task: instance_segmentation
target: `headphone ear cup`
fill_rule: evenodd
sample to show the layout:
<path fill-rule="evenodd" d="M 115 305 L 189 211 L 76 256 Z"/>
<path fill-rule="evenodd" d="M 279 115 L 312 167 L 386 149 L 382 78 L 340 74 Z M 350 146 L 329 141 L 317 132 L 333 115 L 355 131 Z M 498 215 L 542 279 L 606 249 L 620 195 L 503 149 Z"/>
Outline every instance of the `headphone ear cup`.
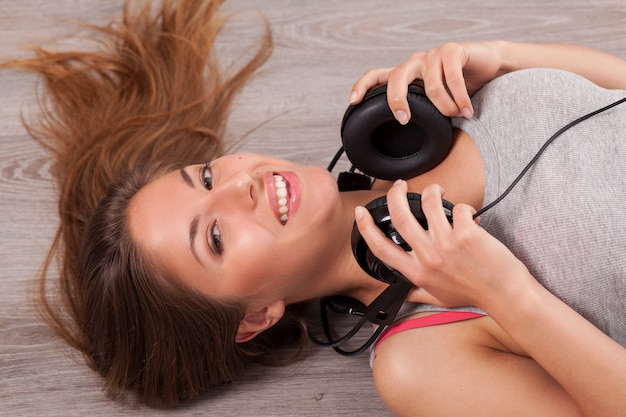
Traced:
<path fill-rule="evenodd" d="M 395 118 L 387 103 L 386 84 L 370 91 L 359 104 L 347 108 L 342 121 L 341 134 L 343 145 L 347 156 L 353 165 L 363 172 L 373 177 L 388 180 L 412 178 L 433 168 L 443 160 L 451 147 L 452 139 L 452 127 L 449 118 L 443 116 L 429 100 L 420 86 L 411 84 L 407 96 L 411 113 L 411 120 L 405 125 L 401 125 Z"/>
<path fill-rule="evenodd" d="M 377 260 L 371 252 L 365 240 L 359 232 L 356 222 L 353 225 L 351 236 L 351 244 L 354 256 L 361 269 L 376 279 L 382 280 L 376 270 L 376 266 L 372 264 L 374 260 Z M 372 201 L 365 206 L 373 217 L 375 224 L 379 224 L 384 217 L 386 209 L 386 197 L 382 196 Z"/>
<path fill-rule="evenodd" d="M 393 284 L 397 278 L 397 274 L 394 274 L 392 269 L 374 256 L 365 240 L 361 235 L 355 222 L 352 230 L 351 241 L 353 253 L 357 262 L 362 269 L 371 276 L 381 281 L 389 284 Z M 384 234 L 396 244 L 400 246 L 407 251 L 413 250 L 400 235 L 392 224 L 388 209 L 386 196 L 382 196 L 367 204 L 365 207 L 371 214 L 375 223 Z M 407 193 L 407 198 L 410 209 L 413 215 L 420 225 L 426 230 L 428 230 L 428 223 L 421 207 L 421 195 L 416 193 Z M 449 222 L 452 222 L 452 214 L 453 204 L 443 199 L 443 209 Z"/>
<path fill-rule="evenodd" d="M 386 283 L 392 284 L 396 278 L 391 269 L 372 254 L 365 240 L 361 235 L 355 222 L 353 226 L 351 239 L 353 253 L 357 262 L 366 273 L 375 278 Z M 374 222 L 387 237 L 407 251 L 413 250 L 397 232 L 391 221 L 388 209 L 386 196 L 382 196 L 367 204 L 365 208 L 369 211 L 373 218 Z M 421 195 L 413 193 L 408 193 L 407 198 L 414 216 L 419 217 L 425 217 L 421 214 Z M 418 207 L 413 204 L 416 200 Z"/>

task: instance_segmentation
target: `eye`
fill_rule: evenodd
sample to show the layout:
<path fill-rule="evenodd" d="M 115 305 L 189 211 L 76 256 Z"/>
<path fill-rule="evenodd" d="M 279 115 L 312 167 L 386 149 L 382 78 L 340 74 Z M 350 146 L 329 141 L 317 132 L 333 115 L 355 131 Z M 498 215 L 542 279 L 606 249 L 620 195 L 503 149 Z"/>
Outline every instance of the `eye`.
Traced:
<path fill-rule="evenodd" d="M 213 178 L 211 173 L 211 169 L 208 162 L 204 164 L 204 165 L 201 172 L 201 176 L 202 182 L 204 186 L 207 190 L 212 190 L 213 186 Z"/>
<path fill-rule="evenodd" d="M 217 221 L 215 221 L 210 229 L 210 240 L 211 240 L 210 244 L 213 250 L 216 254 L 221 255 L 223 250 L 222 243 L 222 239 L 221 235 Z"/>

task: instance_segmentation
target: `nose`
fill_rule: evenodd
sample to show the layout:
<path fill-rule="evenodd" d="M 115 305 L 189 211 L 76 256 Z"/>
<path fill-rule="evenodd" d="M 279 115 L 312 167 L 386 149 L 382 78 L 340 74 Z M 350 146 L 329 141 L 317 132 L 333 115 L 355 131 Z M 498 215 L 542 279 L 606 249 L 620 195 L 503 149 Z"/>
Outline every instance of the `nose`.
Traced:
<path fill-rule="evenodd" d="M 255 184 L 253 178 L 247 173 L 243 171 L 240 171 L 225 178 L 219 179 L 218 183 L 214 185 L 213 192 L 213 196 L 226 204 L 232 203 L 239 208 L 254 208 L 257 200 Z"/>

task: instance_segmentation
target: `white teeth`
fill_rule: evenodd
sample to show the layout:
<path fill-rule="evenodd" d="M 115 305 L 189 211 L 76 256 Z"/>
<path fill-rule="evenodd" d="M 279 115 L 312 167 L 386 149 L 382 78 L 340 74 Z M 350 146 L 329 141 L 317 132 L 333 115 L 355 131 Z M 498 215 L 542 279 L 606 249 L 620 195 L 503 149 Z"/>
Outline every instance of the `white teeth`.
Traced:
<path fill-rule="evenodd" d="M 287 198 L 288 196 L 287 185 L 283 179 L 283 177 L 279 175 L 273 175 L 276 192 L 278 208 L 278 211 L 280 215 L 280 219 L 283 224 L 286 223 L 289 218 L 288 213 L 289 209 L 287 204 L 288 202 Z"/>

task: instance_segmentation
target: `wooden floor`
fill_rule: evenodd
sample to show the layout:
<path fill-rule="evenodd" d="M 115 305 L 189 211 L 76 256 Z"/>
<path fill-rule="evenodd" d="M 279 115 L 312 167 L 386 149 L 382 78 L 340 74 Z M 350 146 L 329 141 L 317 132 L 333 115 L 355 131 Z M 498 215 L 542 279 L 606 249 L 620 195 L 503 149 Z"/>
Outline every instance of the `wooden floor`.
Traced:
<path fill-rule="evenodd" d="M 230 121 L 229 137 L 235 140 L 267 120 L 272 120 L 248 136 L 241 149 L 289 158 L 304 163 L 326 165 L 339 144 L 339 127 L 351 85 L 367 68 L 393 65 L 402 61 L 414 50 L 428 49 L 446 41 L 502 39 L 542 42 L 567 42 L 585 44 L 626 58 L 626 2 L 622 0 L 520 0 L 515 1 L 478 0 L 360 0 L 356 1 L 234 0 L 226 8 L 238 12 L 221 41 L 224 58 L 234 60 L 246 45 L 253 45 L 263 27 L 258 11 L 269 20 L 277 46 L 264 74 L 245 90 Z M 161 415 L 158 411 L 134 408 L 107 400 L 102 393 L 102 381 L 95 375 L 37 319 L 30 296 L 33 281 L 57 225 L 55 194 L 51 181 L 49 158 L 26 136 L 19 117 L 33 109 L 35 79 L 26 73 L 4 72 L 0 74 L 0 416 Z M 254 369 L 244 382 L 218 390 L 206 398 L 167 415 L 252 416 L 386 416 L 390 414 L 378 398 L 372 383 L 367 355 L 347 360 L 328 350 L 312 348 L 309 358 L 286 369 Z M 63 40 L 62 35 L 73 32 L 61 20 L 105 22 L 120 11 L 121 0 L 0 0 L 0 56 L 21 56 L 23 43 L 33 42 L 64 48 L 80 42 L 75 39 Z"/>

